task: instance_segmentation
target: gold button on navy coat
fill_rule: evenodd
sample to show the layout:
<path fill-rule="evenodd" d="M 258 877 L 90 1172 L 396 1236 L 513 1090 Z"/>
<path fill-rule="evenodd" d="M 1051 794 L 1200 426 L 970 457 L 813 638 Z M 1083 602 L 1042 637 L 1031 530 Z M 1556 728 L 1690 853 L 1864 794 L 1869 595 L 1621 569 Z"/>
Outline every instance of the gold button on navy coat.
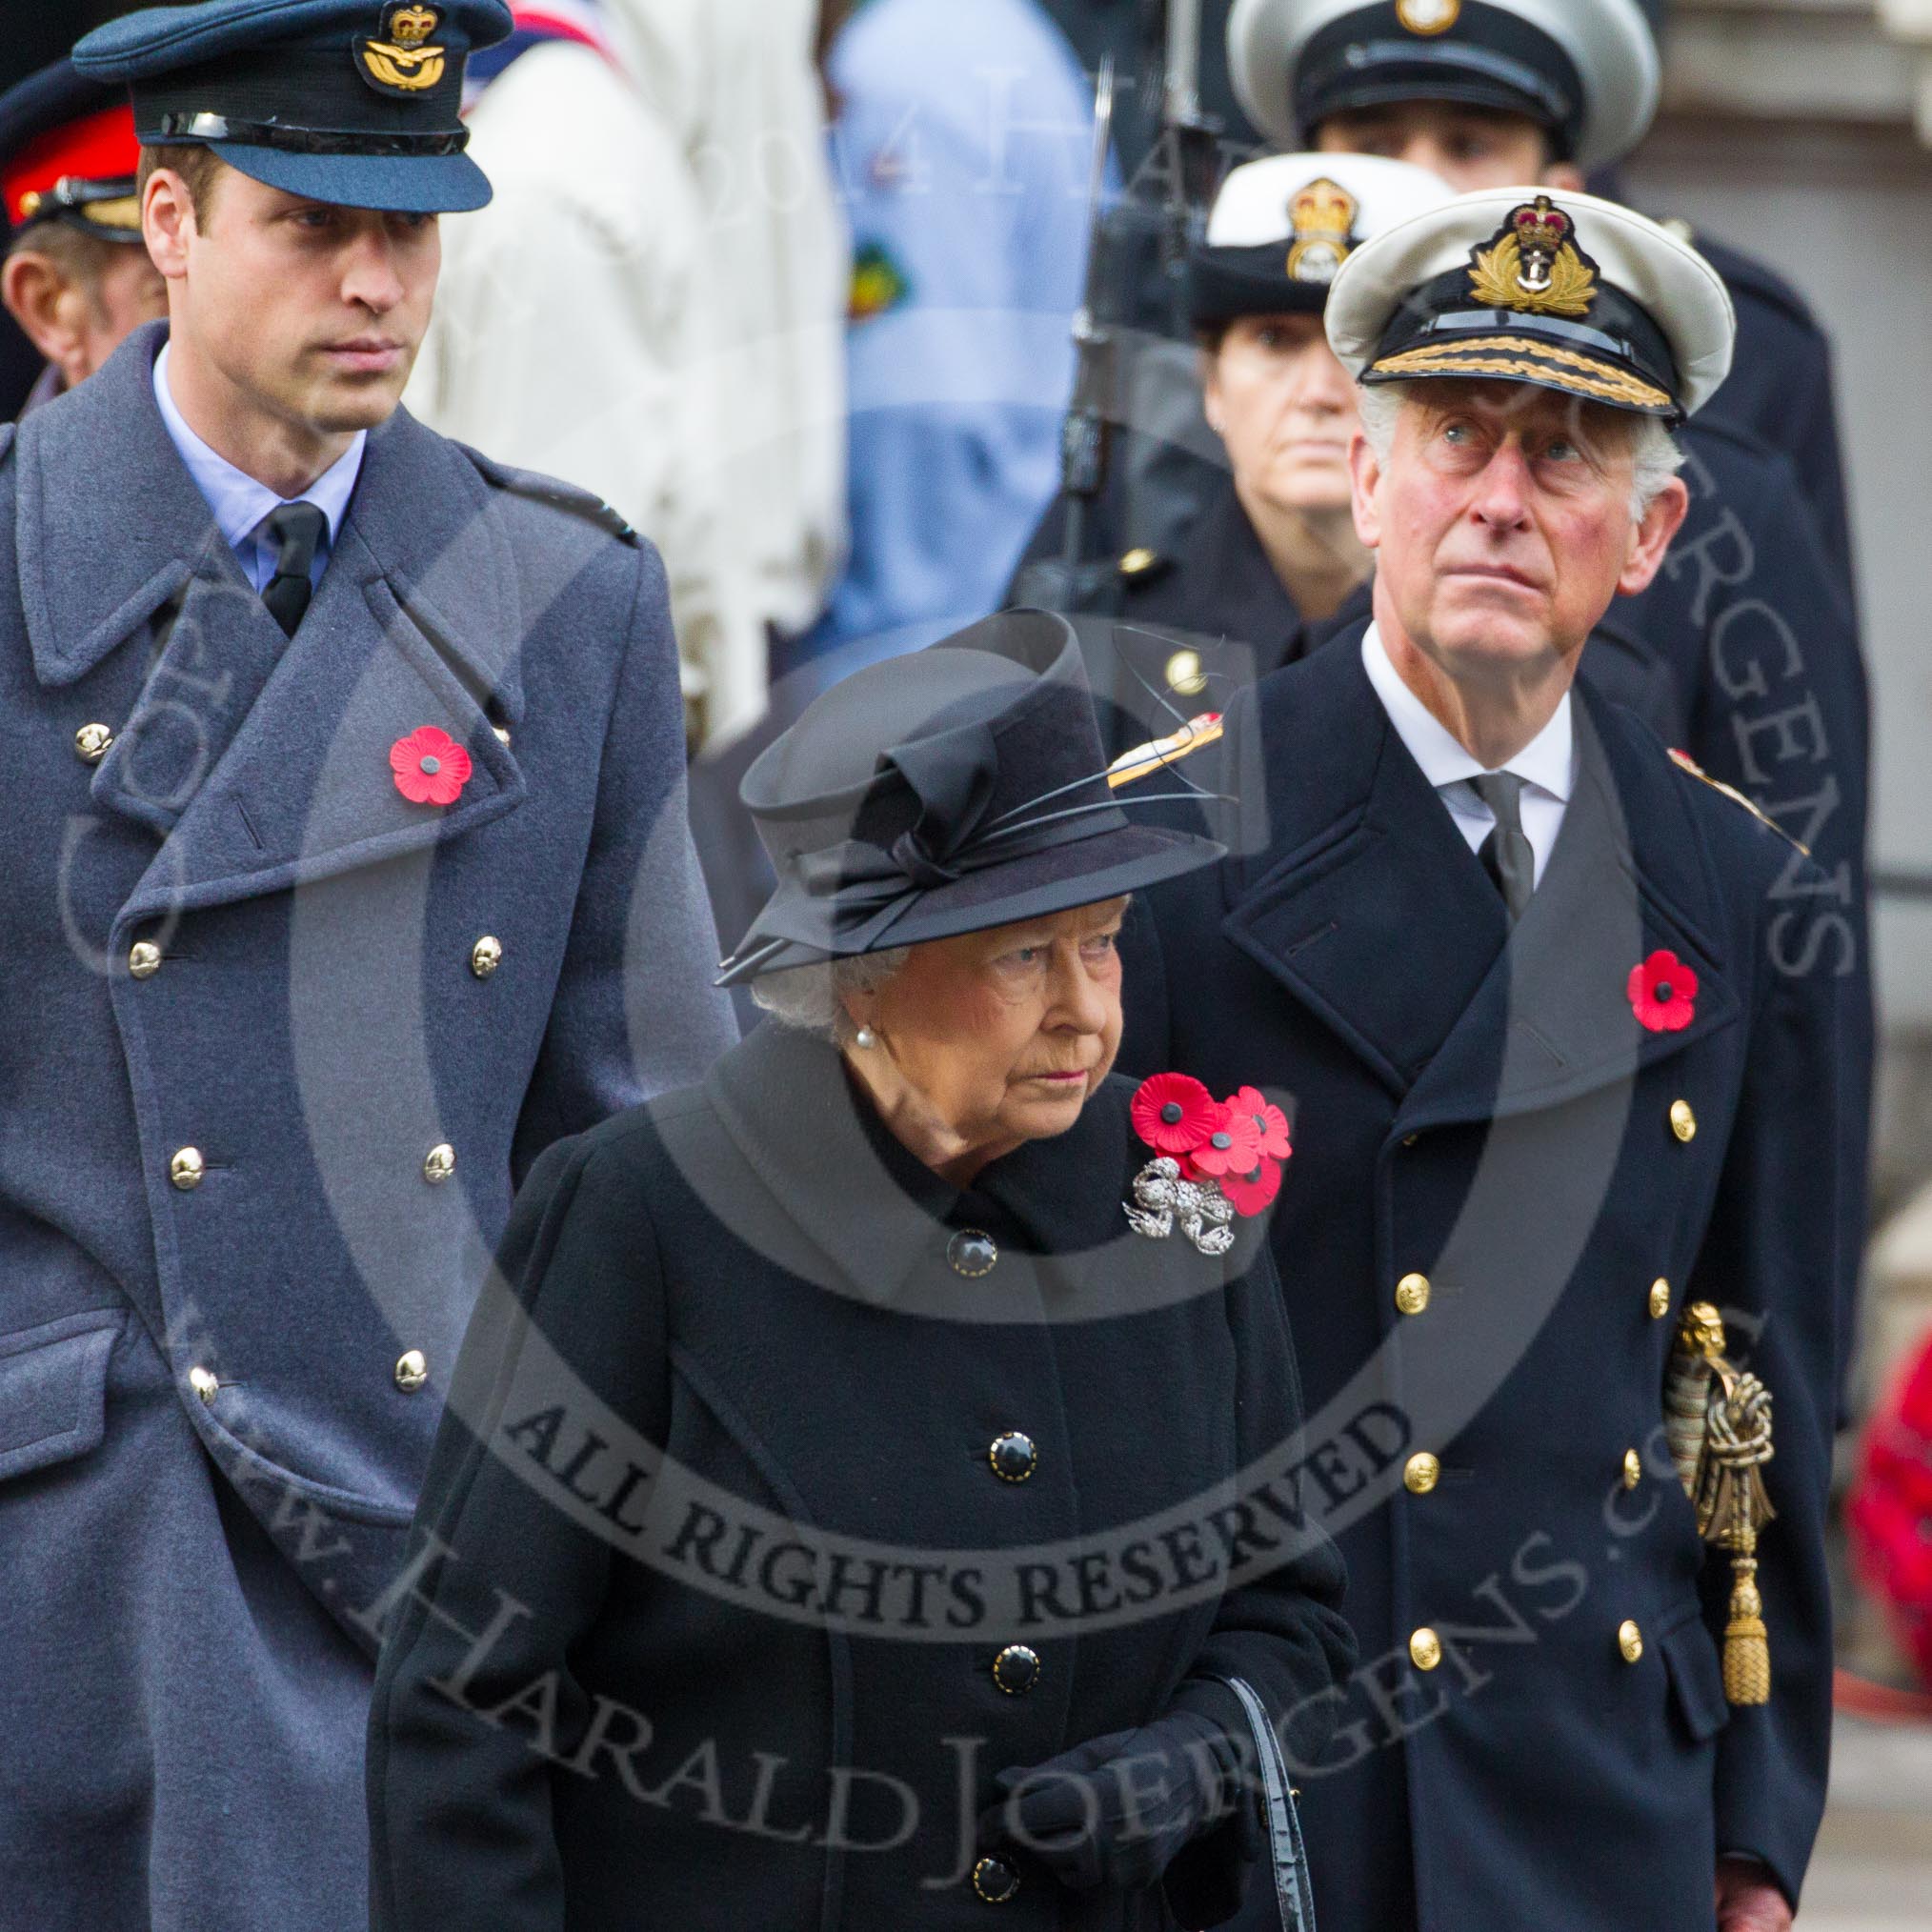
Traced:
<path fill-rule="evenodd" d="M 1272 1223 L 1316 1440 L 1362 1423 L 1362 1453 L 1311 1472 L 1308 1496 L 1339 1535 L 1362 1657 L 1328 1747 L 1297 1768 L 1323 1932 L 1562 1925 L 1566 1932 L 1709 1932 L 1715 1858 L 1748 1851 L 1796 1891 L 1822 1806 L 1830 1701 L 1829 1601 L 1821 1547 L 1842 1273 L 1839 983 L 1828 971 L 1779 971 L 1775 938 L 1787 887 L 1815 892 L 1821 876 L 1782 836 L 1680 765 L 1640 722 L 1579 686 L 1574 707 L 1580 774 L 1545 873 L 1513 932 L 1501 897 L 1389 721 L 1362 668 L 1360 627 L 1238 700 L 1224 738 L 1183 768 L 1206 787 L 1242 795 L 1238 857 L 1155 891 L 1124 939 L 1125 1065 L 1262 1085 L 1292 1112 L 1294 1150 Z M 1718 1652 L 1729 1565 L 1705 1552 L 1677 1479 L 1625 1486 L 1632 1444 L 1659 1463 L 1671 1307 L 1701 1296 L 1732 1308 L 1777 1405 L 1776 1520 L 1760 1544 L 1775 1685 L 1762 1708 L 1726 1706 Z M 1692 1019 L 1677 1032 L 1642 1028 L 1627 992 L 1632 967 L 1666 948 L 1699 976 Z M 1695 1138 L 1672 1131 L 1678 1102 L 1695 1113 Z"/>

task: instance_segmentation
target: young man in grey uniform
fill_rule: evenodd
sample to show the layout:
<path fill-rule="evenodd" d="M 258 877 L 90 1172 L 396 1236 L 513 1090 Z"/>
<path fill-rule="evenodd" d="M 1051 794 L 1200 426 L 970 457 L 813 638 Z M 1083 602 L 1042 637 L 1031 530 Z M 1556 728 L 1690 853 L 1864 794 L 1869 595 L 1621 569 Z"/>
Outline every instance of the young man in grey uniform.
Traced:
<path fill-rule="evenodd" d="M 499 0 L 379 7 L 348 0 L 219 0 L 124 18 L 75 50 L 82 71 L 132 88 L 146 244 L 169 284 L 171 322 L 138 331 L 100 373 L 0 441 L 0 717 L 12 801 L 1 833 L 0 1272 L 0 1537 L 10 1570 L 0 1620 L 0 1717 L 16 1774 L 0 1781 L 0 1917 L 48 1932 L 312 1931 L 363 1923 L 362 1722 L 384 1604 L 474 1287 L 522 1174 L 549 1141 L 701 1072 L 731 1034 L 686 825 L 677 670 L 659 560 L 591 498 L 434 437 L 395 408 L 431 312 L 439 216 L 488 198 L 457 116 L 466 53 L 511 31 Z"/>

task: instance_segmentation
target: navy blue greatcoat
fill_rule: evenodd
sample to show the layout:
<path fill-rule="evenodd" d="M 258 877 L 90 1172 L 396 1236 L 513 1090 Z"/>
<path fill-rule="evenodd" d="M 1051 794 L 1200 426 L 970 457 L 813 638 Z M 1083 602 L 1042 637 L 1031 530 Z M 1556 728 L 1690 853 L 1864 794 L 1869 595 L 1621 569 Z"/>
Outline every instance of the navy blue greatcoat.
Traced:
<path fill-rule="evenodd" d="M 1637 709 L 1670 745 L 1687 751 L 1708 774 L 1748 796 L 1816 860 L 1815 870 L 1789 861 L 1775 884 L 1765 944 L 1781 970 L 1840 982 L 1843 1046 L 1838 1105 L 1842 1156 L 1841 1238 L 1851 1272 L 1864 1238 L 1876 1037 L 1867 881 L 1870 728 L 1868 686 L 1853 608 L 1802 507 L 1790 462 L 1749 435 L 1701 415 L 1680 433 L 1690 512 L 1649 590 L 1615 602 L 1584 652 L 1581 677 L 1600 692 Z M 1852 1362 L 1855 1304 L 1846 1294 L 1838 1343 L 1841 1379 Z"/>
<path fill-rule="evenodd" d="M 1857 576 L 1835 401 L 1830 342 L 1801 294 L 1766 264 L 1707 235 L 1687 236 L 1723 278 L 1732 296 L 1739 327 L 1732 372 L 1709 406 L 1710 420 L 1740 428 L 1786 456 L 1836 578 L 1850 592 Z"/>
<path fill-rule="evenodd" d="M 91 381 L 22 425 L 0 468 L 0 759 L 10 796 L 0 834 L 0 1275 L 7 1286 L 0 1351 L 0 1726 L 10 1740 L 0 1804 L 0 1916 L 41 1932 L 337 1928 L 355 1923 L 366 1862 L 358 1750 L 375 1640 L 364 1619 L 394 1571 L 470 1305 L 519 1177 L 548 1143 L 700 1071 L 729 1040 L 729 1014 L 707 984 L 715 952 L 685 826 L 676 667 L 657 557 L 599 524 L 594 502 L 493 466 L 399 415 L 371 435 L 357 490 L 308 615 L 290 641 L 252 593 L 159 419 L 150 375 L 165 332 L 145 329 Z M 467 747 L 474 773 L 448 809 L 409 803 L 391 777 L 391 745 L 428 725 Z"/>
<path fill-rule="evenodd" d="M 1782 836 L 1674 762 L 1640 722 L 1585 692 L 1575 709 L 1581 775 L 1543 879 L 1513 934 L 1499 896 L 1389 722 L 1361 667 L 1359 628 L 1237 701 L 1224 743 L 1190 762 L 1243 793 L 1243 856 L 1153 893 L 1128 937 L 1126 1064 L 1193 1070 L 1218 1093 L 1251 1079 L 1289 1107 L 1295 1141 L 1271 1232 L 1303 1365 L 1312 1440 L 1345 1440 L 1351 1420 L 1381 1416 L 1353 1454 L 1312 1464 L 1305 1497 L 1340 1538 L 1363 1661 L 1341 1697 L 1335 1741 L 1300 1772 L 1323 1932 L 1560 1925 L 1568 1932 L 1710 1932 L 1713 1862 L 1721 1851 L 1759 1855 L 1795 1896 L 1822 1806 L 1829 1721 L 1830 1611 L 1821 1540 L 1829 1463 L 1843 1158 L 1835 1132 L 1840 985 L 1828 974 L 1781 972 L 1770 937 L 1782 879 L 1817 880 Z M 1732 1341 L 1775 1393 L 1778 1444 L 1762 1573 L 1776 1688 L 1767 1707 L 1728 1708 L 1718 1656 L 1729 1564 L 1705 1553 L 1660 1434 L 1662 1386 L 1677 1314 L 1694 1298 L 1727 1309 Z M 1689 1025 L 1646 1032 L 1626 994 L 1631 968 L 1665 949 L 1699 976 Z"/>

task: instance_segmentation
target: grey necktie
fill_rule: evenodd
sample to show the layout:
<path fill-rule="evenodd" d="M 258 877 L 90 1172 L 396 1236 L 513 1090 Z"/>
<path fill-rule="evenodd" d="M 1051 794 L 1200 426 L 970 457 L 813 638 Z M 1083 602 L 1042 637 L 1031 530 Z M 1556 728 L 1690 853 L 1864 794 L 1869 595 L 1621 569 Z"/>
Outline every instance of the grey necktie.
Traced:
<path fill-rule="evenodd" d="M 1505 902 L 1512 924 L 1519 920 L 1527 907 L 1534 889 L 1534 853 L 1520 822 L 1520 795 L 1526 780 L 1512 773 L 1506 771 L 1478 775 L 1468 782 L 1498 821 L 1479 850 L 1479 856 Z"/>
<path fill-rule="evenodd" d="M 287 635 L 292 638 L 310 604 L 312 592 L 310 574 L 327 524 L 325 513 L 312 503 L 298 501 L 282 504 L 265 517 L 253 534 L 275 551 L 274 574 L 262 593 L 262 601 Z"/>

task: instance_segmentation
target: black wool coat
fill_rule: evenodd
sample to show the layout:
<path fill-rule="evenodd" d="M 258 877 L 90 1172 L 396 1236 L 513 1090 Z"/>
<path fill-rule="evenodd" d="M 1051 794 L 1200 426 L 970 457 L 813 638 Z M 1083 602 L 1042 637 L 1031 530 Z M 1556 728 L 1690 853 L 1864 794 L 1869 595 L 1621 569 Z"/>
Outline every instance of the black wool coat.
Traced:
<path fill-rule="evenodd" d="M 1318 1750 L 1331 1724 L 1327 1697 L 1353 1661 L 1334 1546 L 1236 1505 L 1238 1471 L 1294 1453 L 1299 1391 L 1278 1284 L 1255 1222 L 1226 1258 L 1128 1233 L 1121 1202 L 1147 1152 L 1130 1134 L 1128 1082 L 1111 1079 L 1065 1137 L 1026 1144 L 955 1195 L 869 1120 L 831 1046 L 770 1023 L 719 1062 L 702 1085 L 618 1117 L 545 1157 L 521 1196 L 496 1283 L 472 1326 L 420 1507 L 417 1562 L 396 1590 L 372 1717 L 372 1916 L 379 1932 L 488 1923 L 494 1932 L 612 1932 L 644 1923 L 804 1932 L 979 1926 L 992 1908 L 974 1894 L 973 1820 L 997 1796 L 993 1777 L 1182 1707 L 1223 1719 L 1229 1676 L 1253 1684 L 1298 1751 Z M 1162 1892 L 1073 1895 L 1025 1862 L 1002 1925 L 1153 1932 L 1215 1922 L 1235 1906 L 1240 1867 L 1226 1829 L 1184 1851 Z"/>
<path fill-rule="evenodd" d="M 1561 1926 L 1567 1932 L 1710 1932 L 1713 1862 L 1721 1852 L 1756 1855 L 1795 1898 L 1822 1807 L 1830 1714 L 1830 1611 L 1823 1541 L 1836 1350 L 1854 1269 L 1841 1243 L 1848 1140 L 1841 1107 L 1841 981 L 1782 951 L 1788 909 L 1820 889 L 1819 870 L 1744 807 L 1681 769 L 1639 721 L 1580 689 L 1574 711 L 1580 774 L 1542 880 L 1512 932 L 1499 896 L 1390 722 L 1363 670 L 1358 630 L 1237 700 L 1224 739 L 1188 762 L 1243 803 L 1225 864 L 1153 891 L 1125 934 L 1126 1064 L 1257 1083 L 1291 1113 L 1294 1149 L 1270 1227 L 1308 1392 L 1307 1501 L 1341 1542 L 1362 1660 L 1338 1700 L 1331 1743 L 1297 1767 L 1323 1932 Z M 1663 1385 L 1677 1316 L 1696 1298 L 1724 1309 L 1732 1346 L 1773 1391 L 1777 1443 L 1761 1571 L 1775 1682 L 1768 1705 L 1727 1706 L 1719 1669 L 1730 1564 L 1703 1547 L 1662 1437 Z M 1664 949 L 1698 976 L 1686 1025 L 1646 1031 L 1629 998 L 1631 969 Z"/>

